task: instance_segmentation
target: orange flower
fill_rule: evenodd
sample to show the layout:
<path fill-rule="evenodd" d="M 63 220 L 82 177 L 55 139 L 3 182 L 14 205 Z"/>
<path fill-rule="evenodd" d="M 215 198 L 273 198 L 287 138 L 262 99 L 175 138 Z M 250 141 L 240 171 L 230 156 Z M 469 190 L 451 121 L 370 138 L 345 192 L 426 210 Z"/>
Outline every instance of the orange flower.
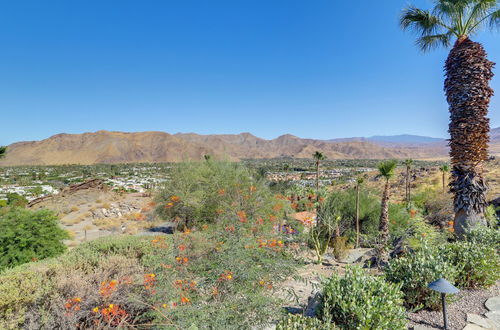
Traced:
<path fill-rule="evenodd" d="M 249 192 L 254 192 L 258 189 L 254 186 L 250 186 L 249 190 L 251 191 Z"/>
<path fill-rule="evenodd" d="M 188 304 L 190 303 L 190 299 L 186 297 L 182 296 L 181 299 L 181 303 L 184 304 Z"/>
<path fill-rule="evenodd" d="M 220 189 L 218 192 L 219 195 L 222 196 L 225 194 L 225 190 L 224 189 Z"/>
<path fill-rule="evenodd" d="M 181 244 L 181 245 L 178 246 L 178 248 L 180 251 L 184 251 L 186 248 L 186 246 Z"/>
<path fill-rule="evenodd" d="M 173 197 L 172 195 L 170 199 L 172 202 L 176 202 L 180 201 L 180 197 L 175 195 Z"/>
<path fill-rule="evenodd" d="M 165 208 L 169 208 L 173 207 L 173 203 L 172 202 L 168 202 L 165 206 Z"/>
<path fill-rule="evenodd" d="M 247 222 L 247 216 L 245 211 L 238 211 L 237 214 L 239 218 L 239 221 L 245 223 Z"/>

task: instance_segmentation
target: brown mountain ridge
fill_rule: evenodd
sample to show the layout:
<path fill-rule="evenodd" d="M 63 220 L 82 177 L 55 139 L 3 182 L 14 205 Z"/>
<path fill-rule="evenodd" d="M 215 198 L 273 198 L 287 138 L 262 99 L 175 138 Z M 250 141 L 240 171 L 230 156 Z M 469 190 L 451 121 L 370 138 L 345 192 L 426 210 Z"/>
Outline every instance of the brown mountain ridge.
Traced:
<path fill-rule="evenodd" d="M 184 160 L 201 160 L 205 154 L 209 154 L 216 158 L 228 158 L 232 160 L 247 158 L 259 159 L 281 157 L 309 158 L 317 150 L 321 151 L 330 159 L 379 159 L 394 158 L 398 159 L 409 158 L 419 159 L 444 158 L 448 155 L 445 143 L 436 143 L 421 145 L 400 145 L 391 147 L 364 140 L 329 141 L 300 138 L 292 135 L 283 135 L 275 139 L 267 140 L 255 136 L 249 133 L 216 135 L 202 135 L 191 133 L 172 134 L 156 131 L 128 133 L 122 132 L 98 131 L 98 132 L 78 134 L 58 134 L 40 141 L 20 142 L 11 144 L 4 160 L 0 161 L 0 165 L 50 165 L 73 164 L 118 163 L 153 162 L 176 162 Z M 500 141 L 492 142 L 492 151 L 500 151 Z M 498 129 L 492 131 L 492 137 L 496 136 Z"/>

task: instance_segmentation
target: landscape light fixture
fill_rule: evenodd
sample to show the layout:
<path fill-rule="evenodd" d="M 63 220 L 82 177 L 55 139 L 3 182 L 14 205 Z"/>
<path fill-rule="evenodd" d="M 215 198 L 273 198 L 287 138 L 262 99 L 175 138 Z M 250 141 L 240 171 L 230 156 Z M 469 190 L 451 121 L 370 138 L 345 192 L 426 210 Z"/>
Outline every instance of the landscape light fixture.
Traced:
<path fill-rule="evenodd" d="M 459 292 L 459 289 L 454 286 L 448 281 L 445 279 L 441 278 L 429 284 L 428 287 L 430 289 L 441 293 L 442 305 L 443 311 L 444 329 L 446 330 L 448 329 L 447 324 L 446 300 L 445 298 L 446 294 L 455 294 Z"/>

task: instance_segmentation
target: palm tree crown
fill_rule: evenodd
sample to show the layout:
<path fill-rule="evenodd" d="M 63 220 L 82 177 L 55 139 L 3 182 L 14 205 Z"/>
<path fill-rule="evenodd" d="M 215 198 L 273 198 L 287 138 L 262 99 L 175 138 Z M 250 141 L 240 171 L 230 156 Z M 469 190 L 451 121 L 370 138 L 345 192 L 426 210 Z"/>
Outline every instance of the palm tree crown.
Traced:
<path fill-rule="evenodd" d="M 317 151 L 313 154 L 313 158 L 318 161 L 326 159 L 326 156 L 322 153 L 318 151 Z"/>
<path fill-rule="evenodd" d="M 500 27 L 500 6 L 498 0 L 435 0 L 435 7 L 431 10 L 424 10 L 411 6 L 403 10 L 400 21 L 401 27 L 405 30 L 410 29 L 416 32 L 419 36 L 416 42 L 419 47 L 422 51 L 428 51 L 441 46 L 447 47 L 451 46 L 451 42 L 454 37 L 459 40 L 463 40 L 476 33 L 485 26 L 494 27 Z"/>
<path fill-rule="evenodd" d="M 440 165 L 439 170 L 444 173 L 446 172 L 449 172 L 450 168 L 449 170 L 449 165 L 445 164 L 441 166 Z"/>
<path fill-rule="evenodd" d="M 378 164 L 379 175 L 383 177 L 387 180 L 388 180 L 394 176 L 396 167 L 397 167 L 397 162 L 394 160 L 386 160 L 388 161 L 383 161 Z"/>

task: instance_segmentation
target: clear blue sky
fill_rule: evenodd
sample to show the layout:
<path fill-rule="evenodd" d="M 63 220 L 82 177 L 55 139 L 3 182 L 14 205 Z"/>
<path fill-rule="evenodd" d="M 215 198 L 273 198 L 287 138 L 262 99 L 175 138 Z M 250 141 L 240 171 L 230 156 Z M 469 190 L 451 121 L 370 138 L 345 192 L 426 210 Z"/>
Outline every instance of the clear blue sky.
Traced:
<path fill-rule="evenodd" d="M 204 134 L 249 132 L 269 139 L 287 133 L 303 137 L 325 139 L 339 137 L 408 133 L 441 137 L 447 136 L 448 111 L 442 91 L 445 50 L 422 55 L 414 46 L 414 36 L 399 30 L 397 17 L 408 0 L 360 1 L 304 0 L 89 0 L 82 1 L 53 0 L 6 0 L 0 2 L 0 145 L 17 141 L 41 139 L 61 132 L 77 133 L 97 130 L 191 132 Z M 491 60 L 500 63 L 499 34 L 485 32 L 474 39 L 484 43 Z M 500 95 L 493 99 L 490 114 L 493 127 L 500 126 Z M 418 6 L 429 7 L 431 0 L 415 0 Z M 491 84 L 500 93 L 500 80 L 497 76 Z"/>

